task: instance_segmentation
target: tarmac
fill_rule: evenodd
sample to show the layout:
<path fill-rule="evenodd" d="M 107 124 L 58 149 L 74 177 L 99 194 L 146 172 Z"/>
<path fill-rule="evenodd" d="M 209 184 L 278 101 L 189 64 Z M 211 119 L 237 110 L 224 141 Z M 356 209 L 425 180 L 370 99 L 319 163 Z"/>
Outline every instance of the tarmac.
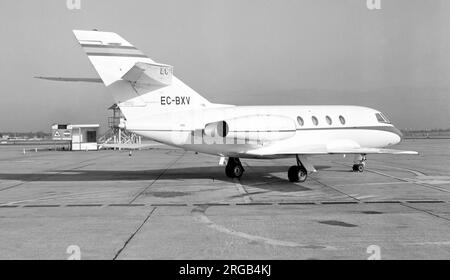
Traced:
<path fill-rule="evenodd" d="M 165 147 L 150 150 L 134 151 L 130 157 L 128 151 L 70 152 L 58 151 L 34 151 L 16 146 L 0 147 L 0 259 L 67 259 L 74 256 L 73 245 L 79 249 L 81 259 L 358 259 L 450 259 L 450 139 L 421 140 L 407 140 L 394 148 L 419 151 L 420 156 L 369 155 L 365 173 L 351 173 L 352 156 L 319 156 L 311 158 L 318 172 L 310 175 L 305 183 L 290 183 L 287 178 L 287 168 L 295 163 L 294 159 L 272 160 L 242 160 L 246 172 L 241 180 L 227 178 L 216 157 Z"/>

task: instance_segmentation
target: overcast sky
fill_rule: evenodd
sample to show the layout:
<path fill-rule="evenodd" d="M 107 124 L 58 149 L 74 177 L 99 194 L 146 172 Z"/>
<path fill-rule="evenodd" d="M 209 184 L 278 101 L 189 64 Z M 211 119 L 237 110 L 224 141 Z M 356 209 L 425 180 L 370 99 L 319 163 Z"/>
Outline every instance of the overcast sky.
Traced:
<path fill-rule="evenodd" d="M 113 99 L 101 84 L 55 83 L 32 79 L 36 75 L 84 77 L 96 77 L 96 73 L 72 35 L 71 29 L 95 29 L 117 32 L 156 61 L 174 66 L 175 75 L 212 102 L 242 105 L 279 104 L 291 105 L 326 104 L 343 104 L 362 105 L 382 110 L 401 128 L 450 128 L 450 0 L 381 0 L 382 10 L 368 10 L 365 0 L 162 0 L 81 0 L 81 10 L 68 10 L 65 0 L 1 0 L 0 5 L 0 78 L 0 131 L 49 131 L 52 123 L 106 123 L 108 115 L 107 107 L 113 104 Z"/>

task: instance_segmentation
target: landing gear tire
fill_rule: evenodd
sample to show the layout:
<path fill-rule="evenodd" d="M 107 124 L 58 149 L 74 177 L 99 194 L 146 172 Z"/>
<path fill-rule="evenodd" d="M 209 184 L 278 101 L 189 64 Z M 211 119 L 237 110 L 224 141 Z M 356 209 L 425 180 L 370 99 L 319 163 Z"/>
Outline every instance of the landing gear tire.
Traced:
<path fill-rule="evenodd" d="M 299 182 L 301 182 L 302 183 L 306 181 L 308 174 L 307 170 L 302 166 L 300 167 L 299 176 Z"/>
<path fill-rule="evenodd" d="M 302 166 L 291 166 L 288 171 L 288 177 L 290 182 L 305 182 L 307 178 L 307 173 L 306 169 Z"/>
<path fill-rule="evenodd" d="M 301 169 L 297 166 L 291 166 L 288 171 L 288 177 L 290 182 L 299 182 L 299 169 Z"/>
<path fill-rule="evenodd" d="M 244 169 L 239 159 L 237 158 L 229 158 L 228 164 L 227 165 L 225 169 L 226 176 L 230 178 L 241 178 L 245 170 Z"/>
<path fill-rule="evenodd" d="M 353 171 L 356 172 L 360 172 L 360 173 L 364 172 L 365 168 L 366 160 L 367 162 L 366 154 L 361 154 L 359 155 L 355 155 L 355 159 L 353 167 Z"/>
<path fill-rule="evenodd" d="M 240 165 L 234 165 L 236 166 L 228 167 L 227 165 L 226 170 L 226 175 L 231 178 L 241 178 L 244 172 L 244 170 L 242 166 Z"/>
<path fill-rule="evenodd" d="M 356 172 L 362 172 L 360 173 L 364 172 L 364 168 L 365 168 L 364 164 L 354 164 L 353 167 L 353 171 Z"/>

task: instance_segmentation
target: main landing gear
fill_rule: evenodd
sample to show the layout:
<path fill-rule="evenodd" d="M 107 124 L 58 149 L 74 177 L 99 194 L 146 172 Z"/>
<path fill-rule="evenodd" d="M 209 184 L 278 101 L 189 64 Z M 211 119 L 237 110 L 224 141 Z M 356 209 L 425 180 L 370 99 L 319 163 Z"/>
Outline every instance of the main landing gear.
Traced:
<path fill-rule="evenodd" d="M 298 165 L 292 166 L 290 167 L 288 171 L 288 177 L 290 182 L 305 182 L 307 178 L 308 174 L 307 170 L 306 169 L 300 160 L 298 155 L 296 156 L 297 164 Z"/>
<path fill-rule="evenodd" d="M 232 178 L 241 178 L 245 170 L 244 169 L 239 159 L 240 158 L 236 158 L 230 157 L 226 166 L 225 171 L 227 177 Z"/>
<path fill-rule="evenodd" d="M 365 167 L 367 158 L 365 154 L 361 154 L 363 155 L 356 155 L 355 158 L 355 162 L 353 166 L 353 172 L 364 172 Z"/>

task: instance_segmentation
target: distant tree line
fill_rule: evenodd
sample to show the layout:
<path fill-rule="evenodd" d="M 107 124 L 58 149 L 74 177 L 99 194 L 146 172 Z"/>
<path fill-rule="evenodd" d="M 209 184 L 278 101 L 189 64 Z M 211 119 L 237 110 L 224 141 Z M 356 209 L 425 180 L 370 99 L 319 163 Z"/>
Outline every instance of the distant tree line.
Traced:
<path fill-rule="evenodd" d="M 0 132 L 0 138 L 6 137 L 7 136 L 10 138 L 20 138 L 31 139 L 35 138 L 44 139 L 50 139 L 52 135 L 49 133 L 48 133 L 40 131 L 38 132 Z"/>
<path fill-rule="evenodd" d="M 425 137 L 441 137 L 445 136 L 446 137 L 450 137 L 450 129 L 426 129 L 424 130 L 402 130 L 402 134 L 403 133 L 405 137 L 418 137 L 422 136 Z"/>

